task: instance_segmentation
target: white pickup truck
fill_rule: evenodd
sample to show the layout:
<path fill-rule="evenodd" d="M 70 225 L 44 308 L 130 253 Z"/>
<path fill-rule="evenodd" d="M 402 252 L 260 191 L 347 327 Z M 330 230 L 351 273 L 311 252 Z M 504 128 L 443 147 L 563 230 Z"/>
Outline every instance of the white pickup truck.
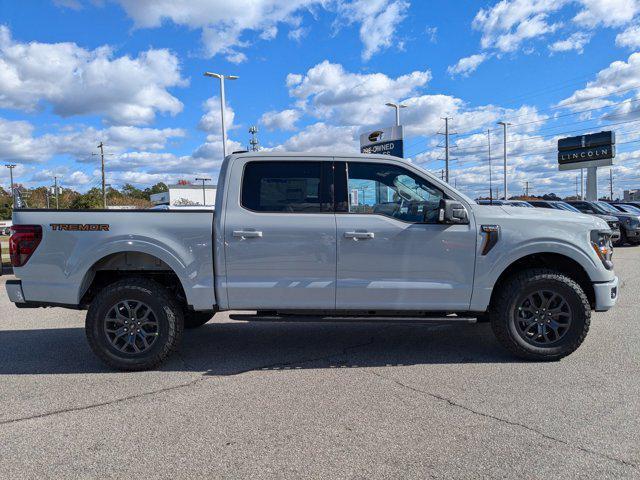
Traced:
<path fill-rule="evenodd" d="M 619 286 L 611 259 L 611 232 L 606 222 L 592 216 L 562 211 L 480 205 L 412 163 L 384 155 L 329 155 L 266 153 L 244 153 L 227 156 L 221 167 L 215 212 L 202 210 L 79 211 L 15 210 L 10 248 L 16 280 L 6 281 L 8 296 L 19 307 L 63 307 L 88 310 L 85 329 L 91 349 L 109 366 L 130 371 L 157 367 L 178 345 L 184 328 L 201 326 L 222 310 L 256 310 L 259 317 L 317 316 L 318 320 L 349 317 L 393 319 L 459 317 L 490 321 L 498 340 L 515 355 L 532 360 L 557 360 L 577 349 L 588 332 L 592 310 L 605 311 L 615 304 Z"/>

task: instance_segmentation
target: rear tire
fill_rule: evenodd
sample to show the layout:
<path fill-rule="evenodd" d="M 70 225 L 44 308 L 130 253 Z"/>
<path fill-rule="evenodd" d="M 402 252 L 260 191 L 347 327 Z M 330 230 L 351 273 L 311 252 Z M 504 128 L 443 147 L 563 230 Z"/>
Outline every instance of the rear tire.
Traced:
<path fill-rule="evenodd" d="M 558 360 L 574 352 L 585 339 L 590 326 L 591 310 L 587 297 L 579 285 L 569 277 L 555 271 L 546 269 L 529 269 L 517 274 L 506 280 L 495 300 L 491 317 L 492 328 L 499 342 L 514 355 L 527 360 L 542 361 L 553 361 Z"/>
<path fill-rule="evenodd" d="M 171 293 L 163 286 L 153 281 L 142 278 L 130 278 L 118 281 L 106 287 L 95 297 L 87 313 L 85 330 L 90 347 L 100 360 L 109 366 L 120 370 L 133 371 L 153 369 L 160 365 L 179 345 L 183 330 L 183 312 Z"/>
<path fill-rule="evenodd" d="M 198 311 L 186 310 L 183 312 L 184 318 L 184 329 L 193 329 L 202 326 L 211 320 L 214 316 L 216 312 L 202 311 Z"/>

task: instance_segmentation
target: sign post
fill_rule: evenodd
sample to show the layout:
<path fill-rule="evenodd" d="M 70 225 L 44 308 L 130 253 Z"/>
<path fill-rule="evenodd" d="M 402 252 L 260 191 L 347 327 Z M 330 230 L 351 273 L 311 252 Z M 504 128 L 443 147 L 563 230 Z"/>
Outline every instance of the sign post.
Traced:
<path fill-rule="evenodd" d="M 611 131 L 603 131 L 598 133 L 586 135 L 565 138 L 558 140 L 558 163 L 560 171 L 564 171 L 587 168 L 587 183 L 586 200 L 595 201 L 598 199 L 597 188 L 597 168 L 603 166 L 612 166 L 615 155 L 615 133 Z"/>
<path fill-rule="evenodd" d="M 361 153 L 370 154 L 385 154 L 403 158 L 403 126 L 394 126 L 362 134 L 360 137 L 360 143 Z"/>

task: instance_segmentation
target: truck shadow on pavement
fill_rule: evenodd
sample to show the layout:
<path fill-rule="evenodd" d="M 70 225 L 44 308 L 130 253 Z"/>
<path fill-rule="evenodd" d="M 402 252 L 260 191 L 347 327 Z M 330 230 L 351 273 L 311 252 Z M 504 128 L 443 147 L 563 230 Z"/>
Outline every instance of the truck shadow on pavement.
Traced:
<path fill-rule="evenodd" d="M 329 369 L 371 367 L 388 367 L 423 364 L 498 363 L 519 362 L 499 346 L 487 324 L 401 324 L 351 323 L 228 322 L 218 323 L 213 322 L 198 329 L 185 331 L 182 347 L 159 370 L 201 372 L 206 375 L 219 376 L 237 375 L 251 371 L 281 371 L 301 369 Z M 65 328 L 61 329 L 40 329 L 0 331 L 0 375 L 102 373 L 111 371 L 99 362 L 88 347 L 83 328 Z"/>

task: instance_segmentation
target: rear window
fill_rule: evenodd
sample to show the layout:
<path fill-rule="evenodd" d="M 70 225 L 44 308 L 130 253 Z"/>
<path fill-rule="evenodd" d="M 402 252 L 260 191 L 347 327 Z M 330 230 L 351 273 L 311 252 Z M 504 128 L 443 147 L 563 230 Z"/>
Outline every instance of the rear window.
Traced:
<path fill-rule="evenodd" d="M 311 213 L 321 212 L 321 162 L 295 162 L 261 161 L 246 163 L 242 185 L 241 205 L 250 210 L 261 212 Z"/>

